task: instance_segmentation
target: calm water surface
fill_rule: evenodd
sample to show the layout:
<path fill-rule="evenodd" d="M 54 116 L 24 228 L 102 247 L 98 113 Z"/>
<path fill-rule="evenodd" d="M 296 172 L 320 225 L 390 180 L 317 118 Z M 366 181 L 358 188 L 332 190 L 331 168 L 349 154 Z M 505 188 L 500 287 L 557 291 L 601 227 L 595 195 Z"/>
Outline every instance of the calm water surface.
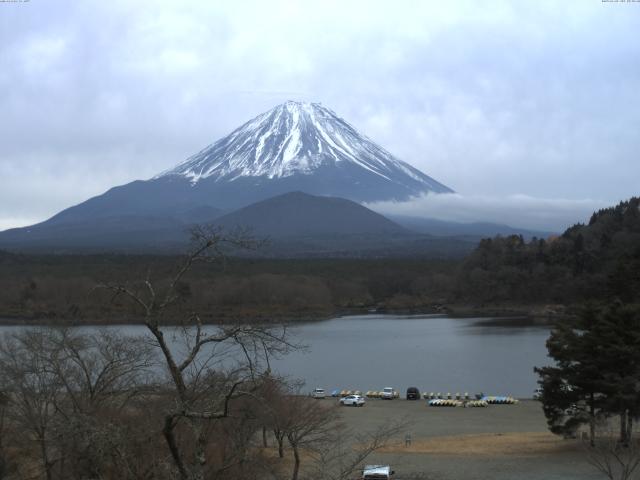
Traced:
<path fill-rule="evenodd" d="M 338 318 L 322 322 L 302 325 L 291 329 L 299 340 L 309 346 L 307 353 L 297 352 L 275 363 L 277 371 L 306 380 L 308 388 L 375 390 L 390 386 L 403 391 L 409 386 L 416 386 L 422 391 L 433 392 L 507 394 L 529 398 L 537 385 L 533 367 L 549 364 L 545 344 L 550 327 L 532 325 L 518 319 L 454 318 L 442 315 L 364 315 Z"/>
<path fill-rule="evenodd" d="M 391 386 L 402 392 L 409 386 L 417 386 L 421 391 L 446 393 L 481 392 L 488 394 L 509 394 L 520 397 L 530 397 L 537 384 L 533 367 L 549 364 L 545 344 L 549 331 L 548 327 L 527 324 L 522 320 L 514 320 L 482 318 L 453 318 L 443 315 L 363 315 L 342 317 L 320 322 L 300 324 L 290 328 L 295 340 L 308 346 L 307 350 L 293 353 L 272 363 L 274 370 L 289 377 L 304 380 L 308 389 L 322 387 L 329 391 L 337 389 L 379 390 L 386 386 Z M 143 326 L 116 326 L 108 328 L 132 335 L 147 333 Z M 26 327 L 16 326 L 1 326 L 0 332 L 14 331 Z M 97 327 L 81 327 L 85 331 L 94 331 Z"/>

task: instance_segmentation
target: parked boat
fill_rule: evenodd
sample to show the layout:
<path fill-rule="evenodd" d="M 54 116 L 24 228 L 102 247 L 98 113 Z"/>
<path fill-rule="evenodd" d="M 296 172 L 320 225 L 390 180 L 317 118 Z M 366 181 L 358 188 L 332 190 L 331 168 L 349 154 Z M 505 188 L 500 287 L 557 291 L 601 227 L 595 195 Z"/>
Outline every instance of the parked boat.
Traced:
<path fill-rule="evenodd" d="M 484 401 L 485 401 L 489 404 L 517 404 L 518 402 L 519 401 L 511 396 L 485 396 L 480 399 Z"/>
<path fill-rule="evenodd" d="M 460 407 L 464 405 L 462 401 L 457 400 L 453 399 L 433 399 L 428 402 L 428 405 L 434 407 Z"/>

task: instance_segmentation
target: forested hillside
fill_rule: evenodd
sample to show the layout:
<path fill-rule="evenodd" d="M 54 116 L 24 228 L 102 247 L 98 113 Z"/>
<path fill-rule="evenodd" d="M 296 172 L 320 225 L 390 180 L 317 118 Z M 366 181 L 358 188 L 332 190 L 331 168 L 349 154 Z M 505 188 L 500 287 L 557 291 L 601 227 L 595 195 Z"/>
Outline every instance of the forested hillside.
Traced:
<path fill-rule="evenodd" d="M 459 299 L 486 302 L 503 302 L 507 301 L 530 303 L 540 302 L 567 303 L 618 298 L 626 302 L 637 302 L 640 298 L 640 198 L 633 198 L 616 206 L 595 212 L 587 225 L 578 224 L 568 229 L 560 236 L 547 239 L 533 239 L 527 243 L 519 236 L 498 237 L 481 241 L 477 249 L 464 260 L 457 278 L 455 296 Z"/>
<path fill-rule="evenodd" d="M 201 264 L 178 286 L 181 294 L 201 311 L 207 321 L 234 320 L 264 320 L 321 318 L 341 313 L 370 311 L 441 311 L 447 307 L 471 313 L 516 312 L 537 312 L 549 305 L 578 306 L 588 301 L 605 302 L 616 298 L 628 303 L 640 303 L 640 199 L 633 198 L 616 206 L 595 212 L 587 225 L 575 225 L 560 236 L 526 242 L 520 235 L 484 239 L 464 261 L 417 258 L 322 259 L 267 259 L 231 258 L 223 264 Z M 80 322 L 137 322 L 118 302 L 111 302 L 92 289 L 100 282 L 141 282 L 147 277 L 160 282 L 170 277 L 179 259 L 173 256 L 113 255 L 18 255 L 0 252 L 0 318 L 15 317 Z"/>

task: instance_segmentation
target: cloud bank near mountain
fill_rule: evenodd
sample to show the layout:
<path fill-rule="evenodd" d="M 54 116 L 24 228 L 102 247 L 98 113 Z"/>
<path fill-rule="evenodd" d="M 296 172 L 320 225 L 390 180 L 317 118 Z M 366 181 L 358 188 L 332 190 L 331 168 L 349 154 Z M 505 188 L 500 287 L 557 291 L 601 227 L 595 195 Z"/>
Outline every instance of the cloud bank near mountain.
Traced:
<path fill-rule="evenodd" d="M 429 218 L 466 223 L 479 222 L 488 222 L 509 225 L 515 227 L 537 230 L 561 232 L 573 224 L 588 221 L 593 211 L 610 206 L 606 201 L 590 199 L 537 198 L 522 194 L 502 196 L 480 195 L 465 195 L 454 193 L 434 195 L 429 194 L 404 202 L 380 202 L 367 204 L 366 206 L 380 213 L 388 215 L 400 215 Z"/>

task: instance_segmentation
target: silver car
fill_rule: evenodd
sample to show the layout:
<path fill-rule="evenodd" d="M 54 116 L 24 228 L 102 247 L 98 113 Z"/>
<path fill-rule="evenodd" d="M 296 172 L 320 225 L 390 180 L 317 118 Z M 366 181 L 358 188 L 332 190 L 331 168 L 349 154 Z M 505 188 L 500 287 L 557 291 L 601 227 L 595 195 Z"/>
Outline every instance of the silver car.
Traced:
<path fill-rule="evenodd" d="M 350 406 L 361 407 L 365 405 L 365 400 L 362 396 L 358 395 L 349 395 L 340 399 L 340 404 L 343 406 Z"/>

